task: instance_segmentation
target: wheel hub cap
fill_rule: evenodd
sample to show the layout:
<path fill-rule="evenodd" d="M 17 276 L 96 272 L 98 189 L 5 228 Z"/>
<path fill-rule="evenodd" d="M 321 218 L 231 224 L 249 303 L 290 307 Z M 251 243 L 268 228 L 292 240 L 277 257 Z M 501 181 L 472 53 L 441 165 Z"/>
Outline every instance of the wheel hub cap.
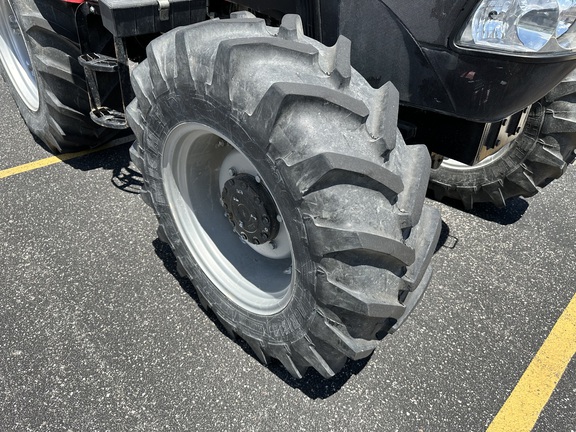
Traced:
<path fill-rule="evenodd" d="M 226 182 L 222 191 L 222 201 L 228 219 L 236 232 L 243 239 L 255 245 L 263 244 L 275 239 L 279 231 L 280 225 L 277 220 L 278 214 L 273 201 L 266 189 L 256 177 L 248 174 L 239 174 Z"/>

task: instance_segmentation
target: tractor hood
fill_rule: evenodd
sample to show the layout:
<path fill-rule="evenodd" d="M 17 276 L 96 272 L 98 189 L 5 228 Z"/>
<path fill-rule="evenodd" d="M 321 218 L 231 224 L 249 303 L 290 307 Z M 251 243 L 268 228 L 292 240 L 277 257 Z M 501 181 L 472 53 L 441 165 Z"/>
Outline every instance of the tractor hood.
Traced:
<path fill-rule="evenodd" d="M 494 122 L 521 110 L 541 98 L 560 82 L 576 65 L 574 54 L 535 57 L 517 56 L 487 51 L 462 49 L 454 45 L 454 39 L 466 23 L 479 1 L 381 0 L 364 0 L 360 2 L 348 0 L 323 0 L 332 3 L 339 10 L 337 26 L 323 26 L 324 43 L 332 43 L 340 33 L 352 40 L 352 64 L 375 88 L 391 80 L 400 92 L 402 103 L 406 105 L 447 114 L 479 122 Z"/>

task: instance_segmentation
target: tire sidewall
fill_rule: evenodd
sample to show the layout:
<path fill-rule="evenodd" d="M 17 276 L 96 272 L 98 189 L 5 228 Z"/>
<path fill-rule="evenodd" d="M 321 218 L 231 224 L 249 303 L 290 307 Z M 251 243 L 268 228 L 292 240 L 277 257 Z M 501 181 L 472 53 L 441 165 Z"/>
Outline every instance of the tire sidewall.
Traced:
<path fill-rule="evenodd" d="M 41 140 L 45 141 L 47 137 L 41 133 L 45 131 L 49 128 L 47 119 L 49 117 L 44 96 L 46 93 L 46 85 L 41 76 L 38 72 L 35 63 L 36 54 L 33 48 L 33 44 L 28 34 L 31 24 L 22 15 L 21 8 L 25 6 L 18 2 L 12 0 L 8 0 L 17 17 L 28 52 L 36 80 L 39 97 L 39 106 L 37 110 L 31 110 L 22 98 L 14 83 L 5 69 L 4 64 L 0 61 L 0 67 L 2 75 L 5 81 L 21 115 L 29 129 L 35 133 Z M 51 147 L 51 143 L 46 143 Z"/>
<path fill-rule="evenodd" d="M 4 66 L 0 64 L 2 75 L 9 88 L 10 93 L 14 100 L 22 118 L 30 131 L 35 136 L 48 146 L 49 149 L 55 152 L 61 151 L 50 138 L 52 137 L 46 132 L 50 126 L 48 122 L 49 115 L 44 97 L 46 90 L 45 84 L 38 74 L 32 61 L 33 68 L 36 74 L 39 97 L 39 108 L 35 111 L 31 110 L 28 106 L 22 99 L 14 84 L 10 79 L 4 69 Z"/>
<path fill-rule="evenodd" d="M 155 205 L 159 222 L 163 228 L 177 258 L 190 276 L 196 289 L 201 293 L 219 317 L 235 327 L 235 331 L 241 335 L 256 338 L 268 343 L 287 343 L 301 339 L 307 332 L 316 304 L 313 294 L 316 275 L 316 267 L 310 256 L 306 231 L 298 201 L 290 192 L 290 188 L 280 169 L 267 151 L 270 139 L 262 128 L 263 123 L 254 118 L 247 120 L 245 115 L 235 112 L 230 106 L 204 94 L 195 94 L 194 88 L 180 89 L 179 95 L 165 94 L 156 99 L 154 106 L 147 116 L 147 126 L 144 132 L 144 176 L 148 181 L 147 188 Z M 284 310 L 272 315 L 259 315 L 245 310 L 231 300 L 212 283 L 192 256 L 179 232 L 164 186 L 166 182 L 161 162 L 165 144 L 172 130 L 179 125 L 191 122 L 197 123 L 217 131 L 220 136 L 228 140 L 253 163 L 275 201 L 281 213 L 288 231 L 292 247 L 292 287 L 291 298 Z"/>

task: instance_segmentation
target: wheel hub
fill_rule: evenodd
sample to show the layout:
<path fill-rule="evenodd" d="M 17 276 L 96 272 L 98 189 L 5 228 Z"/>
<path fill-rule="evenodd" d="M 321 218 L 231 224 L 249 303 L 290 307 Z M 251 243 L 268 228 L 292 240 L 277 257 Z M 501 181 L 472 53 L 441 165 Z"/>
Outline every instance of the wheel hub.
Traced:
<path fill-rule="evenodd" d="M 228 219 L 237 234 L 243 239 L 255 245 L 265 244 L 275 239 L 278 234 L 280 227 L 278 220 L 278 214 L 273 200 L 258 178 L 248 174 L 239 174 L 225 182 L 222 192 L 222 202 Z"/>

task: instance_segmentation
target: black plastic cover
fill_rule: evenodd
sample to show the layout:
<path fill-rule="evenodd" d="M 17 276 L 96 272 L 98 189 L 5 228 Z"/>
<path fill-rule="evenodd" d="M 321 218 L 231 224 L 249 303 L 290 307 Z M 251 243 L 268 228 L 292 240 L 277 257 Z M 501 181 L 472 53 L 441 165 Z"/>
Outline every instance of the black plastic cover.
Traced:
<path fill-rule="evenodd" d="M 561 56 L 542 56 L 538 58 L 525 58 L 487 53 L 474 53 L 455 49 L 450 41 L 455 31 L 459 30 L 477 1 L 465 0 L 411 0 L 364 0 L 360 2 L 349 0 L 337 0 L 339 4 L 338 32 L 352 40 L 352 65 L 376 88 L 391 80 L 398 89 L 402 103 L 406 105 L 459 117 L 476 122 L 496 122 L 522 109 L 541 98 L 560 82 L 576 65 L 575 55 Z"/>
<path fill-rule="evenodd" d="M 100 9 L 104 26 L 116 37 L 126 37 L 154 33 L 165 32 L 173 28 L 202 21 L 206 19 L 206 0 L 169 0 L 169 12 L 167 20 L 160 20 L 160 4 L 158 0 L 100 0 Z"/>

